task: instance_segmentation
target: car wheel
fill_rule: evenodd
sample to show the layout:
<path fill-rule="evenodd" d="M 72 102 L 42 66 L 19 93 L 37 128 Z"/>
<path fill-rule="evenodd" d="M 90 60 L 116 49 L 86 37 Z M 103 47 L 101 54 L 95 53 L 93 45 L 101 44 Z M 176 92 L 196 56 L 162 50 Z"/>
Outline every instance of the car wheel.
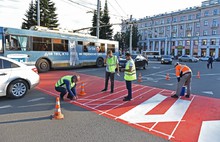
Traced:
<path fill-rule="evenodd" d="M 26 94 L 28 90 L 28 84 L 23 80 L 16 80 L 12 82 L 11 82 L 8 87 L 7 92 L 7 97 L 12 98 L 20 98 L 26 95 Z"/>
<path fill-rule="evenodd" d="M 148 65 L 148 62 L 145 62 L 144 65 L 143 69 L 146 69 Z"/>
<path fill-rule="evenodd" d="M 190 59 L 189 62 L 192 62 L 192 59 Z"/>
<path fill-rule="evenodd" d="M 104 66 L 104 62 L 103 58 L 98 58 L 96 62 L 96 66 L 99 67 L 103 67 Z"/>
<path fill-rule="evenodd" d="M 41 59 L 37 62 L 36 66 L 39 72 L 48 72 L 50 70 L 50 66 L 49 62 L 45 59 Z"/>

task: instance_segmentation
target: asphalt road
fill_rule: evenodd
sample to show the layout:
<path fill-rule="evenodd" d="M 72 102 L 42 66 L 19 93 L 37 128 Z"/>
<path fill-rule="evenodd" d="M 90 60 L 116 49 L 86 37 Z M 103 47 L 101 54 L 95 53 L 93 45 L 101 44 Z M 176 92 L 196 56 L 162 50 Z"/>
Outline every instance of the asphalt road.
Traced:
<path fill-rule="evenodd" d="M 64 115 L 64 120 L 50 120 L 51 116 L 54 112 L 55 104 L 55 98 L 43 93 L 36 90 L 31 90 L 25 97 L 21 99 L 14 100 L 10 100 L 4 97 L 0 97 L 0 134 L 0 141 L 3 142 L 66 142 L 128 142 L 144 142 L 148 141 L 153 142 L 166 142 L 167 140 L 151 135 L 141 131 L 118 122 L 112 120 L 68 103 L 66 102 L 61 102 L 61 110 Z"/>
<path fill-rule="evenodd" d="M 61 102 L 62 112 L 65 116 L 64 120 L 51 120 L 50 117 L 54 112 L 55 104 L 55 98 L 36 90 L 31 90 L 24 98 L 15 100 L 10 100 L 4 97 L 0 97 L 0 127 L 1 125 L 0 134 L 0 141 L 5 142 L 28 142 L 51 141 L 56 142 L 61 141 L 70 142 L 114 142 L 163 142 L 168 141 L 161 138 L 157 137 L 120 123 L 73 105 L 66 102 Z M 219 84 L 220 80 L 220 62 L 215 62 L 212 69 L 206 69 L 206 62 L 200 62 L 196 63 L 184 63 L 190 66 L 194 74 L 192 84 L 192 94 L 201 95 L 216 98 L 220 98 Z M 142 74 L 142 81 L 140 84 L 173 90 L 176 88 L 176 79 L 173 65 L 162 65 L 158 62 L 150 62 L 148 67 L 146 70 L 138 69 L 137 72 Z M 105 68 L 85 67 L 87 68 L 81 68 L 70 70 L 71 71 L 98 76 L 104 78 L 105 73 Z M 120 80 L 123 81 L 123 73 L 120 73 L 121 77 L 115 76 L 116 80 Z M 171 80 L 165 80 L 167 74 L 168 72 Z M 200 80 L 196 77 L 198 72 L 200 72 Z M 102 85 L 104 86 L 104 81 Z"/>

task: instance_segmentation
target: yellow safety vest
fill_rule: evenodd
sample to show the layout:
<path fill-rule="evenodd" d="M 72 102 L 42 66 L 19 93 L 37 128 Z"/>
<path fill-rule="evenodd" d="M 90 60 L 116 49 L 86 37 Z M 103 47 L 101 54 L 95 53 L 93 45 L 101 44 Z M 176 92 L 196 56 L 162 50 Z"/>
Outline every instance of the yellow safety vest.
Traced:
<path fill-rule="evenodd" d="M 109 68 L 109 72 L 115 72 L 115 70 L 117 66 L 116 67 L 117 62 L 116 61 L 117 57 L 115 56 L 114 56 L 110 58 L 107 58 L 107 61 L 106 61 Z"/>
<path fill-rule="evenodd" d="M 69 80 L 70 84 L 70 86 L 71 88 L 75 86 L 75 82 L 72 82 L 72 76 L 66 75 L 68 76 L 63 76 L 60 80 L 59 79 L 55 85 L 55 87 L 62 87 L 60 86 L 65 87 L 66 87 L 64 81 L 64 79 Z"/>
<path fill-rule="evenodd" d="M 132 62 L 133 63 L 132 70 L 133 71 L 129 72 L 125 71 L 124 74 L 124 79 L 127 81 L 132 81 L 137 79 L 136 76 L 136 69 L 134 61 L 132 59 L 128 61 L 127 61 L 125 69 L 126 70 L 130 68 L 130 62 Z"/>

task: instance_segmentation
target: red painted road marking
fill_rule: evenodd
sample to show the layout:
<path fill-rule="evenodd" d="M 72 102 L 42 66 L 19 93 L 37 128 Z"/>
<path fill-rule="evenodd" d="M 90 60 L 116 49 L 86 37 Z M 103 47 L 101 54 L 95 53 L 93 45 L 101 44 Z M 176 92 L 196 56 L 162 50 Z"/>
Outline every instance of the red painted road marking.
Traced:
<path fill-rule="evenodd" d="M 95 112 L 96 113 L 136 128 L 144 131 L 164 138 L 173 141 L 198 141 L 200 134 L 200 130 L 202 126 L 202 122 L 207 121 L 216 120 L 220 120 L 220 100 L 216 99 L 199 96 L 192 96 L 189 100 L 184 97 L 177 100 L 170 97 L 171 95 L 175 93 L 174 91 L 145 86 L 137 84 L 133 84 L 133 100 L 129 102 L 123 102 L 122 100 L 125 95 L 126 97 L 127 91 L 125 86 L 125 82 L 115 81 L 115 92 L 111 94 L 109 91 L 105 92 L 100 92 L 104 86 L 104 79 L 98 77 L 81 74 L 81 81 L 85 82 L 85 90 L 87 94 L 84 96 L 80 96 L 77 101 L 67 101 L 73 104 Z M 68 71 L 64 72 L 55 71 L 47 73 L 43 74 L 40 74 L 41 78 L 41 82 L 37 88 L 42 91 L 50 95 L 59 96 L 59 95 L 54 89 L 54 85 L 59 78 L 64 75 L 71 74 L 76 74 Z M 142 112 L 144 115 L 138 114 L 136 117 L 140 116 L 145 117 L 150 116 L 148 119 L 153 116 L 159 115 L 167 119 L 166 121 L 162 121 L 146 120 L 146 122 L 134 122 L 136 123 L 129 122 L 130 116 L 129 112 L 138 107 L 141 109 L 146 110 L 143 107 L 148 105 L 152 107 L 148 112 Z M 176 120 L 170 121 L 168 120 L 172 120 L 167 115 L 174 107 L 179 108 L 172 110 L 179 114 L 182 109 L 181 106 L 188 106 L 186 111 L 181 112 L 185 114 Z M 155 106 L 153 108 L 149 101 L 150 100 L 155 97 L 156 96 L 159 98 L 153 101 Z M 128 115 L 128 121 L 122 117 L 124 115 Z M 79 93 L 80 89 L 80 85 L 78 85 L 77 90 Z M 205 129 L 203 129 L 203 133 L 205 134 Z M 202 136 L 201 140 L 205 138 Z M 143 102 L 145 105 L 142 106 Z M 215 138 L 212 136 L 213 139 L 217 139 Z"/>

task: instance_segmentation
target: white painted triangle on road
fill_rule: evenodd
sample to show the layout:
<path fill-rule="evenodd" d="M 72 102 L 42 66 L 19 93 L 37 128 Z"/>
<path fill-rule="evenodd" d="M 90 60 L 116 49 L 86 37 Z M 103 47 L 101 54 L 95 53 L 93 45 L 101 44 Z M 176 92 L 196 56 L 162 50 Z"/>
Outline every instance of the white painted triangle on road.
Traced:
<path fill-rule="evenodd" d="M 202 93 L 213 95 L 213 92 L 211 91 L 202 91 Z"/>

